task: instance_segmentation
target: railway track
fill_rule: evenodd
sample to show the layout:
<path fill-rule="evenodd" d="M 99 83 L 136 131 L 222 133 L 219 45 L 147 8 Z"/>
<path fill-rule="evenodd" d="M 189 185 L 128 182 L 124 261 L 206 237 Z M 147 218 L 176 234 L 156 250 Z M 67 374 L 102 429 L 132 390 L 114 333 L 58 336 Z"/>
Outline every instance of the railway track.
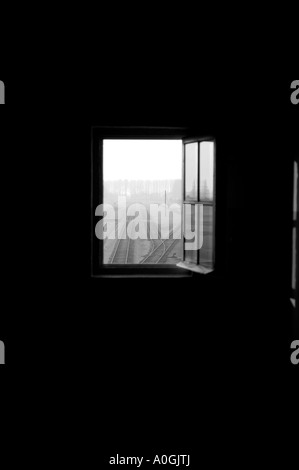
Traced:
<path fill-rule="evenodd" d="M 159 237 L 158 240 L 151 240 L 152 245 L 150 253 L 147 255 L 145 257 L 139 264 L 154 264 L 163 263 L 167 258 L 171 250 L 174 246 L 180 239 L 171 239 L 163 240 L 161 237 L 161 233 L 159 229 L 158 234 Z M 134 248 L 133 244 L 134 240 L 131 240 L 130 234 L 126 234 L 126 238 L 118 238 L 116 242 L 109 260 L 109 264 L 132 264 L 134 256 Z M 129 220 L 126 226 L 125 224 L 122 230 L 121 237 L 123 237 L 127 231 Z M 172 237 L 177 230 L 171 230 L 170 237 Z M 150 239 L 149 234 L 149 227 L 148 230 L 148 239 Z"/>
<path fill-rule="evenodd" d="M 158 264 L 159 262 L 163 262 L 167 257 L 169 252 L 179 240 L 177 239 L 171 239 L 165 240 L 165 241 L 160 238 L 158 241 L 158 243 L 152 250 L 140 263 L 141 264 Z M 171 236 L 173 236 L 175 230 L 171 230 L 170 235 Z M 160 232 L 159 235 L 160 237 Z"/>
<path fill-rule="evenodd" d="M 109 261 L 109 264 L 128 264 L 131 262 L 132 250 L 131 243 L 131 239 L 130 237 L 126 235 L 126 238 L 121 238 L 117 239 L 116 243 Z M 122 237 L 124 233 L 126 233 L 127 229 L 127 225 L 124 225 L 121 236 Z"/>

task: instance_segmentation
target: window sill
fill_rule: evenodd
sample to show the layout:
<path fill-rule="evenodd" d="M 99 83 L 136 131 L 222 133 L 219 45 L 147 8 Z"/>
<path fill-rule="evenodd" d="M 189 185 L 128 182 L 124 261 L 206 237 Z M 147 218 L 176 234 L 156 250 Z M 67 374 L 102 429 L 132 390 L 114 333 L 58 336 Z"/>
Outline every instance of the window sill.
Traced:
<path fill-rule="evenodd" d="M 167 267 L 164 265 L 149 265 L 145 266 L 135 265 L 120 266 L 114 265 L 107 265 L 104 267 L 99 269 L 98 272 L 92 274 L 92 278 L 184 278 L 193 276 L 192 272 L 182 268 L 174 265 Z"/>
<path fill-rule="evenodd" d="M 208 274 L 214 271 L 215 270 L 211 268 L 207 268 L 201 265 L 196 265 L 186 262 L 181 262 L 177 264 L 177 268 L 178 267 L 197 273 L 202 274 Z"/>
<path fill-rule="evenodd" d="M 148 279 L 165 278 L 169 279 L 172 278 L 188 278 L 192 277 L 192 273 L 182 273 L 180 274 L 102 274 L 94 276 L 91 277 L 96 278 L 110 278 L 119 279 L 125 278 L 132 279 L 130 278 L 139 279 L 144 278 Z"/>

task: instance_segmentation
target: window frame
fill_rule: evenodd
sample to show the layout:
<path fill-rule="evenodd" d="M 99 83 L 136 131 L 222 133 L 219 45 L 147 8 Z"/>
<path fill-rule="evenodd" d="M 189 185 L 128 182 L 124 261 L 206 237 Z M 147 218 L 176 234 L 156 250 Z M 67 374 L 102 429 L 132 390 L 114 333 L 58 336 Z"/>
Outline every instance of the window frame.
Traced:
<path fill-rule="evenodd" d="M 168 264 L 131 264 L 125 265 L 107 264 L 103 264 L 103 240 L 99 240 L 95 234 L 95 227 L 99 217 L 94 215 L 96 207 L 103 202 L 104 195 L 103 190 L 103 141 L 106 139 L 113 139 L 168 140 L 182 140 L 183 145 L 189 134 L 188 128 L 180 127 L 152 127 L 138 126 L 134 127 L 130 126 L 93 126 L 91 129 L 91 277 L 193 277 L 193 272 L 183 267 L 179 267 L 175 265 Z M 183 165 L 182 167 L 182 187 L 184 188 L 183 174 Z M 182 166 L 184 163 L 184 155 L 182 155 Z M 185 243 L 183 237 L 181 242 Z"/>
<path fill-rule="evenodd" d="M 188 144 L 197 143 L 197 157 L 198 161 L 197 168 L 197 198 L 193 200 L 186 200 L 186 178 L 183 176 L 182 193 L 182 223 L 183 251 L 183 258 L 180 264 L 181 266 L 186 265 L 186 268 L 194 266 L 194 267 L 198 268 L 197 272 L 211 272 L 215 270 L 216 255 L 215 257 L 216 249 L 215 237 L 216 227 L 216 141 L 215 137 L 209 136 L 202 137 L 200 136 L 195 136 L 191 137 L 183 138 L 183 174 L 185 177 L 186 167 L 186 145 Z M 212 238 L 213 268 L 206 268 L 200 264 L 200 250 L 197 250 L 197 263 L 187 262 L 185 258 L 185 240 L 183 231 L 184 229 L 184 208 L 185 204 L 209 206 L 213 208 L 213 225 Z M 214 146 L 213 165 L 213 201 L 204 201 L 200 200 L 200 144 L 203 142 L 213 142 Z"/>

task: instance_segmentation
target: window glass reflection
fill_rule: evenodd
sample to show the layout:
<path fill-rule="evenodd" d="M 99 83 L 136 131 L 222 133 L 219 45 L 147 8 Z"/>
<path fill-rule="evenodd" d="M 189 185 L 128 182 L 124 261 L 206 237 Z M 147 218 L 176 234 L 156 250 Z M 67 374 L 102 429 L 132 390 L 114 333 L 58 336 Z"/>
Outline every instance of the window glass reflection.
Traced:
<path fill-rule="evenodd" d="M 198 142 L 194 143 L 190 143 L 185 145 L 185 200 L 197 200 L 198 194 Z"/>
<path fill-rule="evenodd" d="M 200 145 L 200 201 L 213 201 L 213 190 L 214 158 L 214 142 L 201 142 Z"/>
<path fill-rule="evenodd" d="M 203 210 L 203 244 L 199 254 L 200 256 L 200 264 L 206 267 L 211 268 L 213 267 L 213 207 L 211 206 L 204 205 Z"/>

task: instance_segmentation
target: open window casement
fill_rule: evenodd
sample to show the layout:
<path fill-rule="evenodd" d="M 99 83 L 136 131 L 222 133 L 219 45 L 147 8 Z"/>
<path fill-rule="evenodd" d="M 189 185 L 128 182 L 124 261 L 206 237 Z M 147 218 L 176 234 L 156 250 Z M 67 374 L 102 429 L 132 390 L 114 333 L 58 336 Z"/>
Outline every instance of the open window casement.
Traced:
<path fill-rule="evenodd" d="M 183 139 L 183 182 L 182 211 L 183 261 L 177 264 L 177 266 L 199 273 L 206 274 L 214 270 L 215 264 L 215 151 L 216 151 L 214 139 L 210 138 Z"/>

